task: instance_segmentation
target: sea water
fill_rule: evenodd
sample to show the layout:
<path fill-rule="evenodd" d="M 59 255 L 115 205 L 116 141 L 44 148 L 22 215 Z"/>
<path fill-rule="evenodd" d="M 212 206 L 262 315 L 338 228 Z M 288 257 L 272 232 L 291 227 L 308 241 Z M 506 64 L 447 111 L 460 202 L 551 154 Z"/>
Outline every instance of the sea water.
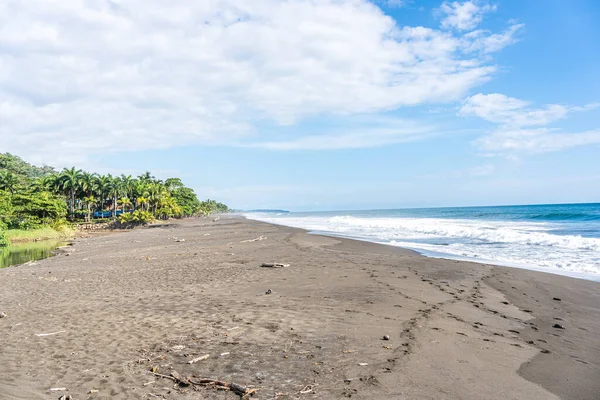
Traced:
<path fill-rule="evenodd" d="M 516 206 L 441 208 L 350 211 L 286 213 L 276 212 L 245 213 L 246 217 L 272 223 L 301 228 L 317 233 L 351 238 L 386 244 L 415 250 L 427 256 L 465 260 L 523 268 L 600 281 L 600 203 L 593 204 L 538 205 Z"/>

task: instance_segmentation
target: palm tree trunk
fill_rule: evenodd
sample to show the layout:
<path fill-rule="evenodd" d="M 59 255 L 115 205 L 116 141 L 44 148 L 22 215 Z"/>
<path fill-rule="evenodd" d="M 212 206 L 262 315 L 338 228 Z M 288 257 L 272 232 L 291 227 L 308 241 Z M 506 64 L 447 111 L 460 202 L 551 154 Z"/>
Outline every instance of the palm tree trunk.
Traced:
<path fill-rule="evenodd" d="M 75 191 L 73 190 L 71 190 L 71 202 L 70 206 L 71 210 L 71 216 L 74 217 L 75 207 Z"/>

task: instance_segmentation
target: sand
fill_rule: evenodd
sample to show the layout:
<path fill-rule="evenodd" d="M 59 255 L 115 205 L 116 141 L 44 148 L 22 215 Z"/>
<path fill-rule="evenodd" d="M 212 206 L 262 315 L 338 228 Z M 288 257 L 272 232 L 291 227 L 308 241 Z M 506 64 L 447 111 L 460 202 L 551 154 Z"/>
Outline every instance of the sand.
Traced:
<path fill-rule="evenodd" d="M 215 222 L 209 219 L 193 219 L 101 237 L 81 238 L 54 257 L 26 265 L 0 270 L 0 309 L 7 316 L 0 319 L 0 399 L 55 399 L 67 393 L 74 399 L 237 399 L 236 394 L 213 387 L 182 387 L 148 372 L 219 379 L 261 389 L 253 398 L 264 399 L 585 399 L 600 399 L 600 284 L 530 271 L 423 257 L 413 252 L 376 244 L 312 235 L 300 230 L 226 216 Z M 261 268 L 266 261 L 290 264 L 284 268 Z M 50 388 L 66 388 L 65 392 L 50 392 Z"/>

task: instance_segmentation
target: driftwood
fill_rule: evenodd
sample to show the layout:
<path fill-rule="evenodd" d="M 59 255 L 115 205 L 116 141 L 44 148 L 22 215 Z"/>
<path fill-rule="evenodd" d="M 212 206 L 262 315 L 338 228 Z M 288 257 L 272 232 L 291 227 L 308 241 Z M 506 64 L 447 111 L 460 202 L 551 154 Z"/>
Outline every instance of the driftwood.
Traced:
<path fill-rule="evenodd" d="M 290 265 L 291 264 L 275 263 L 263 263 L 262 262 L 261 267 L 272 268 L 280 268 L 289 267 Z"/>
<path fill-rule="evenodd" d="M 254 239 L 245 240 L 240 242 L 241 243 L 247 243 L 260 241 L 265 240 L 268 238 L 265 236 L 260 236 Z"/>
<path fill-rule="evenodd" d="M 192 364 L 199 361 L 205 360 L 209 358 L 209 354 L 207 354 L 193 359 L 187 362 L 188 364 Z"/>
<path fill-rule="evenodd" d="M 178 384 L 184 386 L 194 385 L 197 386 L 212 386 L 220 390 L 228 390 L 233 392 L 243 399 L 253 395 L 261 389 L 255 388 L 249 388 L 232 382 L 228 382 L 214 379 L 183 377 L 175 371 L 172 371 L 170 376 L 161 374 L 151 371 L 150 373 L 158 377 L 169 379 Z"/>
<path fill-rule="evenodd" d="M 306 386 L 301 390 L 296 394 L 305 394 L 314 393 L 314 386 L 317 386 L 317 384 L 313 384 L 315 385 L 308 385 Z"/>
<path fill-rule="evenodd" d="M 251 396 L 260 390 L 257 388 L 248 388 L 244 386 L 231 382 L 231 383 L 219 380 L 211 379 L 201 379 L 189 378 L 188 380 L 191 384 L 195 385 L 208 386 L 213 386 L 218 389 L 225 390 L 229 390 L 244 398 Z"/>

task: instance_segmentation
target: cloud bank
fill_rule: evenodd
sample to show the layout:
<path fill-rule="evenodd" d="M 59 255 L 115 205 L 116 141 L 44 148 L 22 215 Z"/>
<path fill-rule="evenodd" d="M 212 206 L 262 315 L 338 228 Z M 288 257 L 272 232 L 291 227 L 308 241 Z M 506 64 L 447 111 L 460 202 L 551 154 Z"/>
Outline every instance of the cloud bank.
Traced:
<path fill-rule="evenodd" d="M 542 153 L 555 151 L 592 144 L 600 144 L 600 129 L 581 132 L 565 132 L 559 129 L 548 128 L 551 124 L 567 117 L 570 113 L 587 111 L 597 108 L 600 104 L 591 104 L 581 107 L 574 107 L 555 104 L 547 105 L 541 108 L 532 108 L 528 102 L 500 94 L 478 94 L 470 97 L 465 100 L 459 112 L 463 116 L 476 116 L 499 125 L 494 131 L 476 141 L 477 145 L 483 150 L 493 155 L 502 155 L 518 153 Z"/>
<path fill-rule="evenodd" d="M 472 31 L 491 7 L 469 6 L 473 3 L 444 3 L 445 16 L 439 29 L 399 25 L 375 4 L 364 0 L 255 0 L 246 2 L 218 0 L 164 2 L 156 0 L 4 0 L 0 5 L 0 150 L 26 154 L 31 161 L 65 164 L 83 161 L 88 154 L 163 148 L 196 144 L 207 145 L 250 144 L 260 142 L 261 124 L 293 125 L 313 116 L 340 116 L 387 111 L 415 105 L 450 102 L 462 99 L 471 89 L 490 79 L 496 69 L 487 54 L 514 42 L 519 26 L 515 25 L 505 32 Z M 351 141 L 357 133 L 348 132 Z M 272 148 L 286 147 L 285 142 Z"/>

